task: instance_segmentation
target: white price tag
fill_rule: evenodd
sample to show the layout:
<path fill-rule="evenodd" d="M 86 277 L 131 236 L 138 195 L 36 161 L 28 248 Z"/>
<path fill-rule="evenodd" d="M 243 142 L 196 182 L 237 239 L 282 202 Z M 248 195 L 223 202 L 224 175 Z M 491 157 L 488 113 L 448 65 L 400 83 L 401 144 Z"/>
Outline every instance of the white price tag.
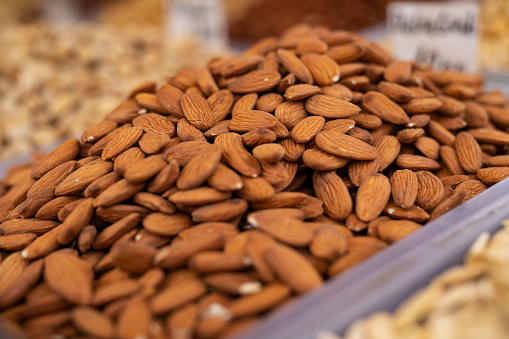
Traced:
<path fill-rule="evenodd" d="M 388 5 L 387 14 L 388 29 L 393 48 L 393 54 L 398 58 L 406 60 L 414 60 L 431 64 L 437 70 L 449 69 L 475 73 L 478 69 L 478 52 L 479 18 L 478 4 L 474 2 L 438 2 L 434 3 L 424 2 L 395 2 Z"/>
<path fill-rule="evenodd" d="M 197 37 L 210 47 L 215 48 L 224 48 L 228 44 L 226 17 L 222 0 L 169 0 L 166 7 L 167 21 L 167 28 L 170 35 L 175 39 L 185 39 L 193 37 Z"/>

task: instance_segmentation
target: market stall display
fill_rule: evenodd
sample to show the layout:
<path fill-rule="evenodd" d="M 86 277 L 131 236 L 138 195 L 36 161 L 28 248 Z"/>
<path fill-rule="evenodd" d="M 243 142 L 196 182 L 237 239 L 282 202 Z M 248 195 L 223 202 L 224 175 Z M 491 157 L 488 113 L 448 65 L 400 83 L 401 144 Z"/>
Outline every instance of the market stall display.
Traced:
<path fill-rule="evenodd" d="M 298 296 L 323 286 L 324 280 L 339 274 L 413 232 L 508 176 L 509 169 L 505 146 L 509 144 L 506 98 L 499 91 L 484 92 L 480 76 L 450 72 L 436 72 L 413 63 L 395 60 L 381 48 L 354 33 L 300 25 L 285 32 L 280 38 L 267 38 L 250 47 L 241 57 L 212 59 L 206 67 L 180 71 L 161 86 L 144 81 L 101 121 L 89 126 L 78 139 L 67 140 L 45 156 L 37 157 L 33 164 L 12 169 L 1 183 L 0 214 L 3 253 L 0 268 L 7 273 L 0 280 L 1 316 L 12 328 L 43 336 L 52 333 L 75 335 L 79 333 L 102 337 L 177 336 L 204 338 L 224 337 L 255 323 L 259 317 Z"/>

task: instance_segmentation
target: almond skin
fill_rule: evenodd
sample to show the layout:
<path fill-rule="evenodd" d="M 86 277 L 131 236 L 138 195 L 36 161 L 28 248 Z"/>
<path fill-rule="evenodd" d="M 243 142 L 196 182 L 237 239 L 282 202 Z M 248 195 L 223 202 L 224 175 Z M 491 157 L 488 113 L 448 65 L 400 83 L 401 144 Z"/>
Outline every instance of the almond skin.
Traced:
<path fill-rule="evenodd" d="M 372 113 L 380 117 L 384 121 L 389 122 L 395 124 L 405 124 L 409 122 L 409 118 L 405 111 L 394 102 L 385 95 L 378 92 L 370 91 L 365 93 L 362 100 L 364 106 Z"/>
<path fill-rule="evenodd" d="M 295 250 L 289 247 L 281 245 L 275 245 L 266 249 L 265 256 L 267 260 L 280 279 L 293 288 L 298 293 L 303 293 L 321 286 L 323 282 L 321 276 L 307 259 Z"/>
<path fill-rule="evenodd" d="M 483 162 L 481 149 L 478 143 L 472 135 L 466 132 L 461 132 L 456 135 L 455 144 L 455 148 L 458 159 L 462 167 L 466 172 L 471 173 L 476 173 L 482 166 Z"/>
<path fill-rule="evenodd" d="M 313 184 L 317 197 L 323 201 L 325 212 L 332 218 L 336 220 L 345 220 L 352 210 L 353 206 L 352 200 L 348 191 L 342 179 L 333 171 L 327 171 L 323 172 L 316 172 L 313 176 Z"/>
<path fill-rule="evenodd" d="M 362 182 L 357 193 L 355 211 L 360 220 L 368 222 L 380 215 L 388 201 L 391 193 L 391 185 L 388 178 L 381 174 L 373 174 Z"/>
<path fill-rule="evenodd" d="M 316 142 L 319 148 L 327 152 L 340 157 L 357 160 L 372 160 L 379 156 L 378 151 L 373 147 L 357 139 L 347 135 L 330 130 L 326 131 L 323 131 L 317 134 L 316 138 Z"/>
<path fill-rule="evenodd" d="M 395 204 L 403 208 L 407 208 L 411 207 L 414 203 L 417 197 L 418 189 L 418 181 L 417 177 L 413 171 L 405 169 L 394 172 L 390 179 L 392 196 Z"/>

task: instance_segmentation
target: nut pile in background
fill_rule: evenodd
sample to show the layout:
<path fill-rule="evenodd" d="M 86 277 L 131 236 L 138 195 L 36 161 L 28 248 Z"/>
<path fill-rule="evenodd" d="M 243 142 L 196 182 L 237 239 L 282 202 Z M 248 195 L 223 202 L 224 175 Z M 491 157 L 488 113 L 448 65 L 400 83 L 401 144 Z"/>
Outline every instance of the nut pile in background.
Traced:
<path fill-rule="evenodd" d="M 299 25 L 277 38 L 267 38 L 253 45 L 241 57 L 211 60 L 206 68 L 180 71 L 160 88 L 148 81 L 141 84 L 103 120 L 86 129 L 79 140 L 71 138 L 46 155 L 35 159 L 33 165 L 14 167 L 0 185 L 0 245 L 2 257 L 0 283 L 0 317 L 13 328 L 35 338 L 55 333 L 70 336 L 84 334 L 105 338 L 165 337 L 180 338 L 221 338 L 254 324 L 260 316 L 300 294 L 318 288 L 327 279 L 342 272 L 398 240 L 509 175 L 508 101 L 498 91 L 484 92 L 480 76 L 430 71 L 411 63 L 394 60 L 384 50 L 353 33 Z"/>
<path fill-rule="evenodd" d="M 482 234 L 472 246 L 465 259 L 465 265 L 452 268 L 438 276 L 424 289 L 418 292 L 406 301 L 392 314 L 381 312 L 357 321 L 350 326 L 345 335 L 345 339 L 363 338 L 367 339 L 384 338 L 388 339 L 409 338 L 431 339 L 436 338 L 484 338 L 501 339 L 509 337 L 509 237 L 509 223 L 505 220 L 505 228 L 499 231 L 490 239 L 488 234 Z M 322 337 L 330 339 L 341 337 L 325 332 Z"/>
<path fill-rule="evenodd" d="M 4 26 L 0 31 L 0 45 L 3 51 L 0 63 L 0 158 L 7 158 L 28 153 L 36 149 L 53 144 L 65 138 L 80 135 L 84 128 L 101 119 L 123 98 L 130 88 L 145 79 L 163 80 L 165 75 L 172 74 L 182 67 L 196 67 L 207 61 L 211 56 L 210 52 L 191 41 L 185 44 L 173 45 L 159 28 L 117 28 L 101 25 L 73 25 L 53 28 L 43 23 L 29 26 L 16 25 Z"/>

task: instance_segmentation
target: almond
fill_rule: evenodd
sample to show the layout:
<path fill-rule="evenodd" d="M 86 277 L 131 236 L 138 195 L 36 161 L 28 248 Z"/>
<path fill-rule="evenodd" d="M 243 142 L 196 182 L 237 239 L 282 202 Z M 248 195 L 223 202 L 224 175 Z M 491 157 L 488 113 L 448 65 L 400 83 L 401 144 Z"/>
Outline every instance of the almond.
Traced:
<path fill-rule="evenodd" d="M 191 124 L 200 130 L 206 130 L 213 126 L 214 122 L 211 110 L 209 105 L 205 99 L 201 96 L 197 94 L 193 93 L 185 93 L 181 99 L 181 103 L 182 109 L 187 120 Z"/>
<path fill-rule="evenodd" d="M 455 146 L 456 153 L 459 161 L 461 165 L 465 171 L 471 173 L 475 173 L 481 169 L 483 163 L 482 156 L 482 152 L 480 146 L 472 135 L 466 132 L 461 132 L 456 135 Z"/>
<path fill-rule="evenodd" d="M 381 174 L 373 174 L 362 182 L 357 193 L 355 211 L 360 220 L 368 222 L 379 216 L 388 202 L 391 192 L 391 185 L 388 178 Z"/>
<path fill-rule="evenodd" d="M 290 73 L 294 74 L 296 78 L 300 80 L 303 83 L 313 84 L 313 78 L 311 73 L 304 63 L 292 52 L 288 50 L 282 49 L 277 49 L 277 56 L 279 61 L 288 71 Z"/>
<path fill-rule="evenodd" d="M 309 260 L 308 260 L 297 251 L 289 247 L 282 245 L 274 245 L 269 247 L 265 251 L 265 256 L 268 262 L 278 277 L 295 291 L 298 293 L 303 293 L 320 287 L 323 283 L 321 275 L 318 273 Z"/>
<path fill-rule="evenodd" d="M 92 283 L 94 276 L 92 268 L 89 264 L 74 254 L 62 250 L 45 257 L 44 276 L 45 280 L 53 290 L 70 302 L 81 305 L 90 303 L 92 296 Z"/>
<path fill-rule="evenodd" d="M 38 179 L 40 178 L 49 171 L 57 166 L 66 162 L 72 160 L 79 154 L 80 150 L 80 145 L 78 139 L 70 139 L 57 147 L 37 162 L 34 166 L 31 173 L 31 177 L 34 179 Z"/>
<path fill-rule="evenodd" d="M 419 171 L 415 173 L 417 177 L 418 181 L 418 190 L 416 204 L 425 209 L 426 210 L 431 210 L 437 206 L 441 202 L 445 196 L 445 193 L 443 185 L 439 178 L 434 175 L 430 172 L 426 171 Z"/>
<path fill-rule="evenodd" d="M 324 172 L 316 172 L 313 176 L 313 186 L 317 197 L 323 201 L 326 214 L 336 220 L 345 220 L 350 213 L 353 206 L 351 197 L 342 179 L 333 171 L 326 171 Z"/>
<path fill-rule="evenodd" d="M 298 143 L 305 143 L 309 141 L 317 135 L 322 129 L 325 122 L 325 118 L 318 116 L 311 116 L 302 120 L 297 124 L 296 124 L 292 130 L 291 135 L 294 141 Z"/>
<path fill-rule="evenodd" d="M 102 159 L 111 159 L 117 156 L 135 144 L 141 137 L 143 133 L 142 129 L 138 127 L 129 127 L 123 129 L 105 145 L 101 155 Z"/>
<path fill-rule="evenodd" d="M 228 90 L 234 93 L 244 93 L 263 92 L 273 88 L 279 83 L 281 79 L 281 75 L 277 72 L 273 71 L 261 70 L 256 70 L 248 73 L 238 78 L 234 81 L 228 85 Z"/>
<path fill-rule="evenodd" d="M 79 192 L 83 190 L 93 182 L 109 173 L 113 170 L 113 162 L 106 160 L 98 159 L 78 169 L 70 174 L 57 185 L 55 189 L 55 195 L 67 195 Z"/>
<path fill-rule="evenodd" d="M 184 117 L 184 113 L 180 104 L 180 102 L 183 92 L 178 88 L 168 84 L 164 84 L 166 85 L 161 86 L 157 92 L 157 98 L 161 105 L 165 107 L 169 113 L 175 116 L 180 118 Z"/>
<path fill-rule="evenodd" d="M 307 99 L 305 103 L 305 107 L 306 111 L 312 114 L 325 117 L 326 118 L 344 118 L 354 116 L 360 112 L 360 108 L 357 106 L 347 101 L 330 96 L 326 95 L 314 95 Z"/>
<path fill-rule="evenodd" d="M 485 184 L 488 185 L 492 185 L 504 179 L 508 176 L 509 176 L 509 167 L 488 167 L 486 168 L 480 169 L 476 174 L 479 179 Z"/>
<path fill-rule="evenodd" d="M 407 208 L 411 207 L 414 203 L 417 197 L 418 189 L 418 181 L 417 177 L 413 171 L 406 169 L 400 170 L 394 172 L 390 179 L 392 196 L 395 204 L 403 208 Z"/>
<path fill-rule="evenodd" d="M 315 139 L 319 148 L 331 154 L 341 157 L 358 160 L 372 160 L 379 156 L 378 151 L 373 147 L 353 137 L 331 130 L 326 130 L 318 133 Z"/>
<path fill-rule="evenodd" d="M 368 111 L 378 116 L 384 121 L 395 124 L 405 124 L 409 122 L 409 118 L 403 109 L 385 95 L 384 94 L 372 91 L 368 91 L 370 92 L 365 93 L 361 101 Z"/>
<path fill-rule="evenodd" d="M 328 86 L 339 80 L 340 76 L 340 68 L 333 59 L 328 56 L 312 53 L 306 53 L 301 58 L 302 62 L 305 64 L 311 73 L 315 83 L 320 86 Z"/>
<path fill-rule="evenodd" d="M 242 143 L 242 139 L 237 133 L 227 133 L 219 136 L 215 139 L 214 143 L 219 145 L 221 147 L 223 154 L 223 159 L 234 169 L 246 176 L 255 178 L 261 173 L 261 168 L 258 162 L 244 147 Z"/>
<path fill-rule="evenodd" d="M 408 220 L 390 220 L 382 223 L 378 228 L 378 232 L 381 239 L 389 243 L 392 243 L 398 241 L 414 232 L 422 227 L 421 225 L 415 222 Z"/>

